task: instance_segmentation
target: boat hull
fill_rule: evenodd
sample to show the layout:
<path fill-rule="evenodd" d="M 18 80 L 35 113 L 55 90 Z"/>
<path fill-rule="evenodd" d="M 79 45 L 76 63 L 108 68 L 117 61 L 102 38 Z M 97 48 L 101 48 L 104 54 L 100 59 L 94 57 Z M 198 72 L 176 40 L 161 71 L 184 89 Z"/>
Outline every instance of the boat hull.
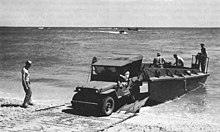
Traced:
<path fill-rule="evenodd" d="M 180 77 L 174 78 L 176 77 L 165 79 L 160 79 L 154 80 L 149 82 L 149 91 L 150 99 L 161 103 L 166 101 L 174 99 L 183 95 L 188 92 L 198 88 L 202 86 L 204 86 L 204 84 L 209 74 L 204 74 L 202 75 L 198 75 L 186 77 L 178 78 Z"/>

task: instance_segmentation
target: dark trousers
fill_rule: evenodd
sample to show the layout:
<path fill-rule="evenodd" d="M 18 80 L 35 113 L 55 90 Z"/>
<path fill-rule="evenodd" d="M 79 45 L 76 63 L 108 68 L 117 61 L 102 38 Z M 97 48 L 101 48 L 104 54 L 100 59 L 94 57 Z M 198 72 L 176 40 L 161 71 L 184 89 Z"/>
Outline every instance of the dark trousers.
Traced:
<path fill-rule="evenodd" d="M 32 92 L 31 88 L 26 86 L 24 83 L 28 83 L 29 82 L 22 82 L 23 87 L 26 95 L 25 96 L 23 104 L 23 106 L 27 106 L 29 104 L 33 102 L 31 100 Z M 30 84 L 28 84 L 28 85 L 29 85 Z"/>
<path fill-rule="evenodd" d="M 206 68 L 206 58 L 208 57 L 201 55 L 197 55 L 196 58 L 196 64 L 198 64 L 198 70 L 201 66 L 201 71 L 204 72 L 205 72 Z"/>
<path fill-rule="evenodd" d="M 201 66 L 201 71 L 204 72 L 205 72 L 206 64 L 206 58 L 201 58 L 201 62 L 200 60 Z"/>

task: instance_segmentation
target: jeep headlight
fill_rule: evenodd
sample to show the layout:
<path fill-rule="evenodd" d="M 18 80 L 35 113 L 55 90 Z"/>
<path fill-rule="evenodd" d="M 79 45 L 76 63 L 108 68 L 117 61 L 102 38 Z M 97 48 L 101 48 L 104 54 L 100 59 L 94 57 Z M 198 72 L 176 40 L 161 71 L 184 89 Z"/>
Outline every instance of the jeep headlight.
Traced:
<path fill-rule="evenodd" d="M 99 90 L 95 90 L 96 94 L 97 93 L 101 92 Z"/>
<path fill-rule="evenodd" d="M 76 92 L 80 92 L 81 90 L 78 86 L 75 91 Z"/>

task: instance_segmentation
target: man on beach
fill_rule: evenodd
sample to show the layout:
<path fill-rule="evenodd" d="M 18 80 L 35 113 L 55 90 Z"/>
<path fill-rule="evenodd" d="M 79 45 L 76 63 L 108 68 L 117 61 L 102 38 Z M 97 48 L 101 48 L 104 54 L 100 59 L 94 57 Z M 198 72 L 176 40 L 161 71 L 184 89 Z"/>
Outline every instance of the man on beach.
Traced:
<path fill-rule="evenodd" d="M 25 96 L 24 101 L 22 105 L 23 108 L 27 108 L 29 104 L 30 105 L 34 105 L 33 104 L 31 100 L 32 93 L 30 85 L 30 72 L 28 71 L 31 66 L 32 62 L 29 60 L 27 60 L 24 67 L 23 67 L 21 71 L 22 77 L 22 85 L 24 89 L 26 95 Z"/>

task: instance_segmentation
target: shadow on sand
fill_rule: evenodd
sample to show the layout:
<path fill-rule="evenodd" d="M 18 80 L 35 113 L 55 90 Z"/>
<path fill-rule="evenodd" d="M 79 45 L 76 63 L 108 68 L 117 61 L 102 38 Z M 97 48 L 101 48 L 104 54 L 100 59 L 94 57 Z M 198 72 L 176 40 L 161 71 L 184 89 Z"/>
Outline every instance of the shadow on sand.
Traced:
<path fill-rule="evenodd" d="M 83 116 L 90 117 L 88 116 L 101 117 L 102 115 L 97 110 L 89 108 L 88 110 L 88 108 L 80 109 L 75 109 L 71 107 L 73 106 L 67 106 L 70 108 L 66 109 L 63 109 L 62 112 L 75 115 Z"/>
<path fill-rule="evenodd" d="M 1 107 L 22 107 L 22 105 L 18 104 L 2 104 Z"/>

